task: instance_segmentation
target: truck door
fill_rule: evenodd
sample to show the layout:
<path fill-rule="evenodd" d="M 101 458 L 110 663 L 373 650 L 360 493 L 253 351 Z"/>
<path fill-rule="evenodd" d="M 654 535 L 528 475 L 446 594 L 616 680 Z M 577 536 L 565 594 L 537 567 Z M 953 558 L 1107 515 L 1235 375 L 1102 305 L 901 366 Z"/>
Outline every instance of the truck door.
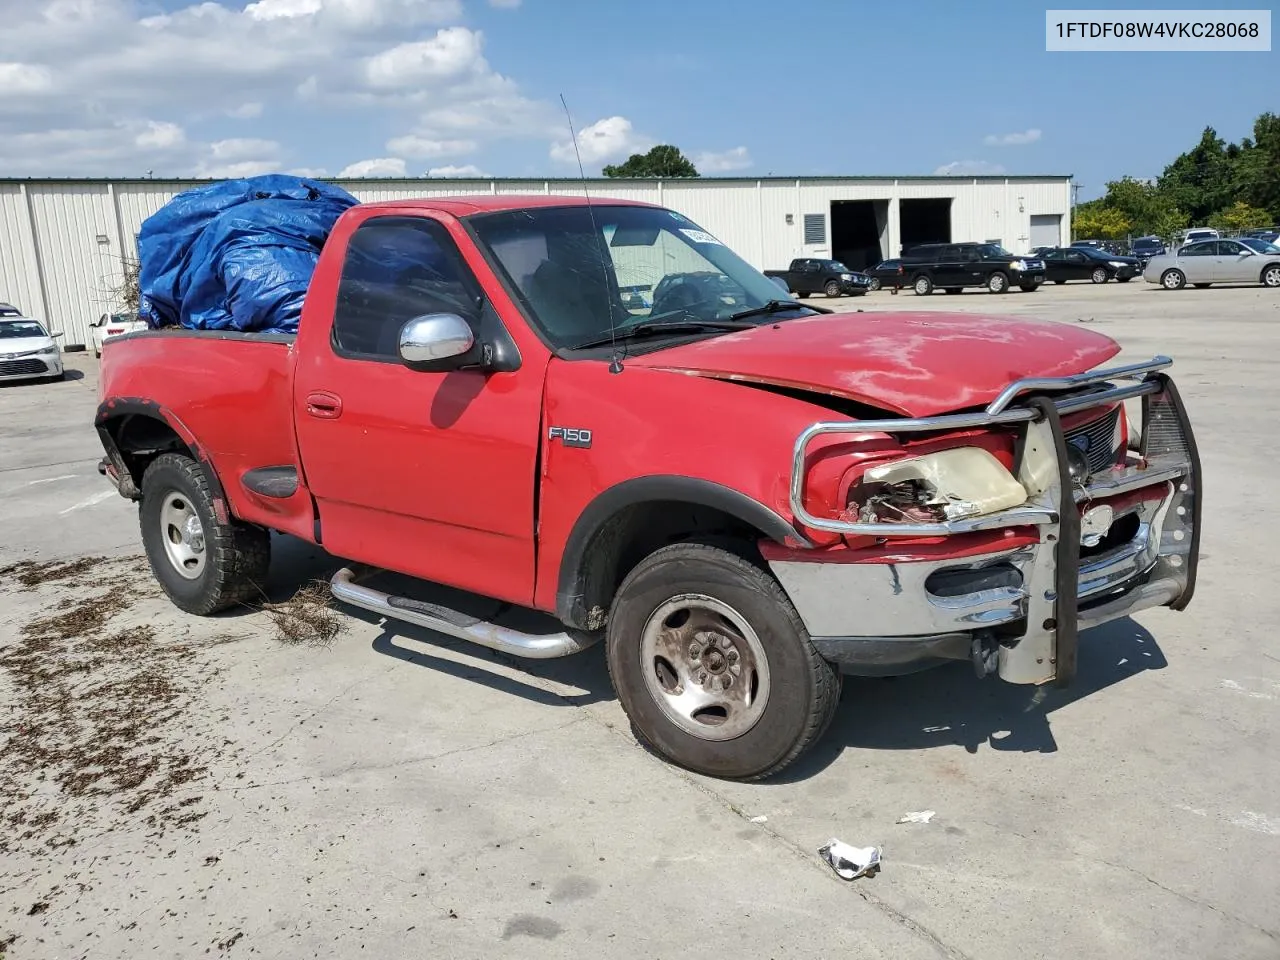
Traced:
<path fill-rule="evenodd" d="M 532 602 L 534 575 L 534 510 L 535 468 L 545 364 L 525 362 L 513 372 L 417 372 L 402 364 L 398 354 L 399 330 L 407 320 L 432 313 L 457 313 L 475 329 L 503 329 L 445 224 L 429 217 L 393 214 L 366 219 L 351 235 L 338 284 L 331 331 L 304 315 L 298 346 L 294 401 L 296 429 L 306 482 L 317 502 L 323 547 L 337 556 L 525 604 Z"/>
<path fill-rule="evenodd" d="M 809 294 L 818 292 L 818 261 L 810 259 L 793 260 L 792 270 L 796 285 L 796 292 Z"/>

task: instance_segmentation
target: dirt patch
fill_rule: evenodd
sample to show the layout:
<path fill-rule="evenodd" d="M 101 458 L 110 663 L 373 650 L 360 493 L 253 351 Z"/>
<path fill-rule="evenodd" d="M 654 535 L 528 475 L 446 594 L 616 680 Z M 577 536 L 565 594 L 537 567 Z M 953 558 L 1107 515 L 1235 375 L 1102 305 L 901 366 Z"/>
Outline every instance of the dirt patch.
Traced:
<path fill-rule="evenodd" d="M 344 627 L 343 617 L 332 608 L 332 597 L 328 583 L 322 581 L 314 581 L 300 588 L 288 601 L 264 604 L 262 609 L 271 620 L 276 629 L 276 637 L 282 643 L 292 646 L 329 647 Z"/>
<path fill-rule="evenodd" d="M 195 691 L 214 673 L 202 651 L 231 638 L 222 636 L 196 642 L 132 615 L 132 608 L 142 597 L 159 595 L 142 558 L 115 560 L 97 557 L 62 563 L 18 563 L 0 570 L 0 590 L 38 593 L 45 602 L 40 612 L 20 628 L 17 640 L 0 649 L 0 664 L 14 691 L 0 722 L 0 853 L 21 849 L 36 853 L 75 845 L 85 833 L 110 830 L 129 815 L 141 815 L 154 834 L 189 826 L 203 816 L 195 787 L 219 741 L 191 737 L 180 722 Z M 50 586 L 77 579 L 75 595 L 65 596 Z"/>

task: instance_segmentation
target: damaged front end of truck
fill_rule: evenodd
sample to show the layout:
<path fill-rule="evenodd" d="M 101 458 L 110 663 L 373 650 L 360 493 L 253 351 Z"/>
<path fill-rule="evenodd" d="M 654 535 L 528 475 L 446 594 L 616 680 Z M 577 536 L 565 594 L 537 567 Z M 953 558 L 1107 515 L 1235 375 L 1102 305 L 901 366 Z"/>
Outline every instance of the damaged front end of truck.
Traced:
<path fill-rule="evenodd" d="M 762 544 L 766 560 L 790 596 L 818 650 L 848 673 L 871 675 L 903 673 L 950 660 L 970 659 L 978 673 L 1022 684 L 1069 684 L 1076 672 L 1078 631 L 1152 607 L 1185 608 L 1194 591 L 1199 550 L 1201 474 L 1195 439 L 1165 356 L 1148 361 L 1067 376 L 1014 380 L 981 410 L 936 416 L 813 423 L 795 441 L 788 500 L 797 526 L 824 542 L 815 550 Z M 872 449 L 847 468 L 833 487 L 838 501 L 825 510 L 815 502 L 809 478 L 833 442 L 845 450 Z M 1140 429 L 1134 432 L 1124 402 L 1141 403 Z"/>

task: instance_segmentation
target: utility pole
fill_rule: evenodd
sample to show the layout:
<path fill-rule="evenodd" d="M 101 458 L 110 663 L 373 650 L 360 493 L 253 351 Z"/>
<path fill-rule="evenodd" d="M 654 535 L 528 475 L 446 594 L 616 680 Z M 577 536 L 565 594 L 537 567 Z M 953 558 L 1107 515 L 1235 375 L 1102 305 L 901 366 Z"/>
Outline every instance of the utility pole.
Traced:
<path fill-rule="evenodd" d="M 1071 236 L 1069 240 L 1074 239 L 1076 206 L 1078 202 L 1078 193 L 1082 185 L 1073 181 L 1071 185 L 1072 194 L 1071 207 Z"/>

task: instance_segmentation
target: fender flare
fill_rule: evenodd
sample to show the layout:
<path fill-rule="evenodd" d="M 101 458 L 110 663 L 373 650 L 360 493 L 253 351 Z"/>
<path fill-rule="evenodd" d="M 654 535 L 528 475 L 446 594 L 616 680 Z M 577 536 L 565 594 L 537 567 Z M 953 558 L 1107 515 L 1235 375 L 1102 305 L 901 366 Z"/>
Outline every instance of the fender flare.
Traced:
<path fill-rule="evenodd" d="M 568 624 L 586 623 L 588 613 L 583 602 L 588 549 L 597 532 L 622 509 L 637 504 L 656 501 L 675 501 L 717 509 L 763 532 L 765 536 L 781 544 L 790 541 L 809 545 L 807 538 L 779 513 L 741 492 L 713 481 L 674 475 L 654 475 L 628 479 L 604 490 L 588 503 L 574 523 L 561 556 L 556 601 L 556 612 L 559 619 Z"/>
<path fill-rule="evenodd" d="M 230 517 L 228 500 L 212 461 L 191 430 L 168 408 L 153 400 L 136 397 L 123 397 L 106 400 L 98 406 L 94 422 L 108 459 L 118 471 L 126 471 L 126 466 L 113 436 L 108 427 L 109 421 L 132 416 L 142 417 L 162 422 L 174 432 L 204 469 L 210 486 L 215 514 L 219 522 L 226 523 Z"/>

